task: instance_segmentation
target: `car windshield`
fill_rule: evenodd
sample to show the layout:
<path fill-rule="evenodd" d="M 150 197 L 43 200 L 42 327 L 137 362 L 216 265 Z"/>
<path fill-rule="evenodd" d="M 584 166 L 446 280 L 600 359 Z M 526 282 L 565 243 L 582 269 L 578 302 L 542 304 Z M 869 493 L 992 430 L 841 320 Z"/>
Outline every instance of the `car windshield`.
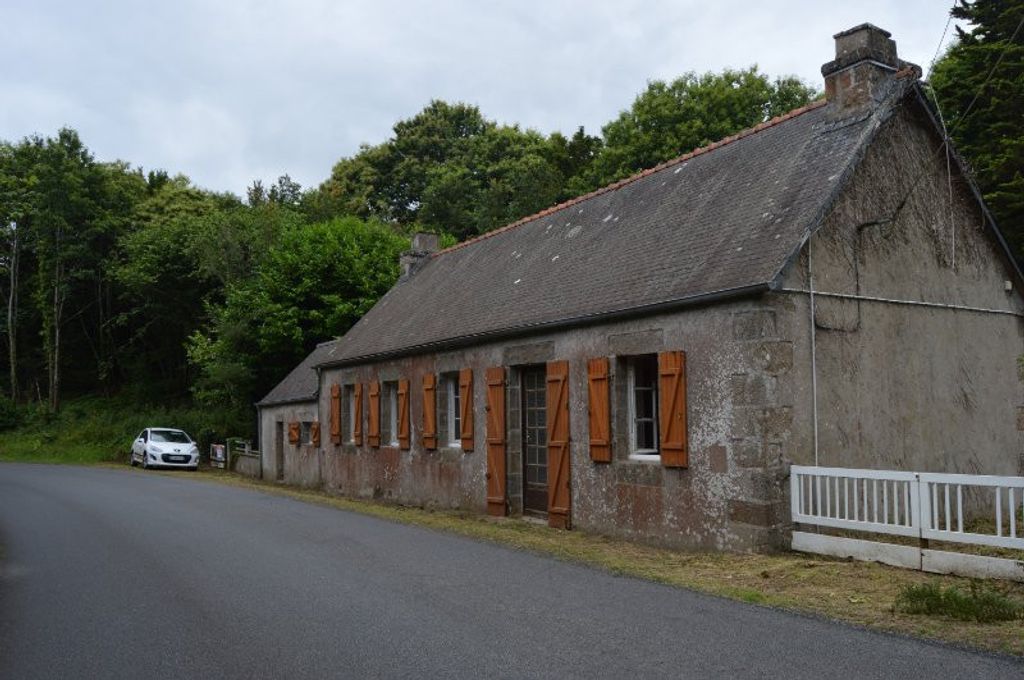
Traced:
<path fill-rule="evenodd" d="M 191 440 L 185 432 L 176 430 L 151 430 L 151 441 L 161 443 L 191 443 Z"/>

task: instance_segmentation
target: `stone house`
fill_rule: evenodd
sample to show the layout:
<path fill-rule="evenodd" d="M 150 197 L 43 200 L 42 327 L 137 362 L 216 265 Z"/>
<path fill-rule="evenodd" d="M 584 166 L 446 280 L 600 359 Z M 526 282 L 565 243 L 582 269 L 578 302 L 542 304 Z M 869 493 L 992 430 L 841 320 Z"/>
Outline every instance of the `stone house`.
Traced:
<path fill-rule="evenodd" d="M 888 33 L 867 23 L 836 35 L 836 59 L 824 65 L 825 99 L 621 181 L 441 252 L 432 236 L 417 236 L 400 280 L 340 341 L 320 346 L 303 365 L 317 369 L 318 387 L 302 405 L 261 402 L 263 442 L 282 437 L 282 423 L 310 417 L 329 424 L 319 445 L 298 444 L 282 475 L 341 494 L 492 513 L 545 517 L 549 523 L 679 547 L 764 550 L 783 545 L 789 521 L 787 471 L 790 464 L 1003 474 L 1021 473 L 1024 390 L 1016 362 L 1024 349 L 1022 276 L 921 88 L 919 68 L 900 60 Z"/>

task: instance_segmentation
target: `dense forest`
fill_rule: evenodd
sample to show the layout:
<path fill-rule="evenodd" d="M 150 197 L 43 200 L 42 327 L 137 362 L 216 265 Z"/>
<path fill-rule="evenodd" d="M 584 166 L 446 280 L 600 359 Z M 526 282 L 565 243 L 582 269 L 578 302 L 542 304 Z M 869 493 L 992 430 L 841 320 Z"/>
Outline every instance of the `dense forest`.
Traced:
<path fill-rule="evenodd" d="M 414 231 L 433 231 L 451 245 L 806 104 L 820 93 L 793 77 L 772 79 L 754 67 L 653 82 L 596 136 L 581 127 L 568 136 L 497 124 L 472 105 L 432 100 L 420 113 L 394 124 L 392 137 L 340 160 L 321 186 L 304 189 L 285 175 L 269 186 L 254 180 L 244 197 L 197 188 L 185 175 L 96 159 L 74 129 L 0 143 L 0 297 L 5 370 L 0 373 L 0 427 L 54 418 L 66 400 L 99 395 L 138 407 L 185 404 L 212 415 L 206 425 L 212 434 L 249 434 L 254 403 L 319 341 L 344 334 L 398 278 L 398 256 Z M 1000 223 L 1018 250 L 1024 241 L 1024 129 L 1024 48 L 1020 31 L 1024 0 L 959 3 L 954 16 L 971 23 L 934 67 L 934 92 L 958 148 L 965 154 Z"/>

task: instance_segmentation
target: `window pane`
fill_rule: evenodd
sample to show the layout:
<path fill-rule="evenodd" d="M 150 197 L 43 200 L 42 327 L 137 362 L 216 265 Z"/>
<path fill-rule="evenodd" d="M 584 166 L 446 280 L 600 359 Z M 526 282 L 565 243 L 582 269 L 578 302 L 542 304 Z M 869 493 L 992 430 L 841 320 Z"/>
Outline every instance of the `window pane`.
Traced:
<path fill-rule="evenodd" d="M 650 421 L 637 422 L 637 447 L 640 449 L 656 449 L 654 438 L 654 423 Z"/>
<path fill-rule="evenodd" d="M 634 451 L 656 451 L 658 447 L 657 434 L 658 384 L 657 359 L 656 355 L 648 355 L 631 359 L 629 365 L 632 393 L 630 401 Z"/>
<path fill-rule="evenodd" d="M 637 388 L 635 392 L 636 414 L 636 418 L 649 418 L 653 417 L 653 405 L 654 395 L 652 390 L 645 388 Z"/>

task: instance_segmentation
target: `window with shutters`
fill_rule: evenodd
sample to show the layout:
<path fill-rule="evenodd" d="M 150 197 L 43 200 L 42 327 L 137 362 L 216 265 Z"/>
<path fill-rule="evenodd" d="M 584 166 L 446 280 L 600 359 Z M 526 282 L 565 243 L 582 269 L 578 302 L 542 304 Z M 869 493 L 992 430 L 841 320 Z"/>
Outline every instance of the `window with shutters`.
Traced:
<path fill-rule="evenodd" d="M 459 380 L 458 372 L 441 374 L 441 421 L 440 432 L 443 446 L 456 448 L 461 447 L 461 420 Z"/>
<path fill-rule="evenodd" d="M 657 354 L 628 357 L 626 361 L 627 385 L 627 405 L 629 424 L 630 459 L 659 461 L 659 446 L 658 405 L 659 401 L 658 362 Z"/>
<path fill-rule="evenodd" d="M 381 405 L 381 425 L 382 429 L 381 440 L 384 445 L 397 447 L 399 443 L 398 438 L 398 381 L 393 381 L 383 382 L 383 399 Z"/>
<path fill-rule="evenodd" d="M 344 386 L 344 402 L 346 405 L 346 415 L 344 431 L 345 442 L 354 443 L 356 410 L 356 405 L 354 391 L 354 385 L 349 384 Z"/>
<path fill-rule="evenodd" d="M 312 421 L 302 421 L 300 428 L 300 444 L 312 444 Z"/>

